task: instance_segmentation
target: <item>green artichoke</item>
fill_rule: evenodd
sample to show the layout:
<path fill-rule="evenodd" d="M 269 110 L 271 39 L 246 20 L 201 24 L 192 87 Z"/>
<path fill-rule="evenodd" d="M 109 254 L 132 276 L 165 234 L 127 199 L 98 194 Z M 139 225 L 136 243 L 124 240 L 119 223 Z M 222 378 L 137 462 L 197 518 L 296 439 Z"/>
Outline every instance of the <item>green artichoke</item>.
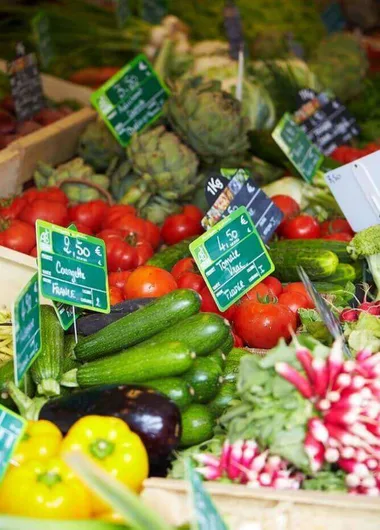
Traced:
<path fill-rule="evenodd" d="M 210 164 L 217 163 L 226 166 L 238 163 L 244 156 L 249 146 L 247 134 L 250 127 L 248 118 L 243 117 L 241 103 L 230 94 L 222 90 L 220 81 L 211 81 L 205 82 L 200 78 L 193 78 L 174 89 L 172 97 L 168 99 L 167 108 L 168 118 L 174 130 L 199 156 L 204 161 Z"/>
<path fill-rule="evenodd" d="M 66 180 L 73 179 L 79 180 L 83 182 L 66 183 L 61 186 L 63 190 L 72 202 L 86 202 L 104 197 L 102 192 L 91 186 L 91 183 L 105 190 L 109 189 L 110 181 L 106 175 L 100 174 L 96 174 L 93 168 L 85 163 L 83 159 L 77 157 L 66 163 L 62 164 L 56 168 L 43 162 L 38 162 L 37 167 L 34 173 L 34 180 L 37 188 L 42 188 L 48 186 L 55 186 Z"/>
<path fill-rule="evenodd" d="M 180 212 L 181 208 L 179 204 L 175 202 L 167 200 L 159 196 L 153 196 L 144 207 L 139 210 L 141 216 L 158 225 L 162 224 L 167 216 L 175 214 Z"/>
<path fill-rule="evenodd" d="M 99 120 L 95 122 L 90 123 L 80 137 L 77 152 L 78 155 L 83 158 L 85 162 L 89 164 L 98 172 L 104 172 L 108 167 L 114 157 L 123 157 L 123 149 L 111 133 L 103 122 Z"/>
<path fill-rule="evenodd" d="M 164 126 L 159 126 L 144 133 L 134 135 L 127 149 L 127 153 L 134 171 L 140 178 L 136 185 L 130 188 L 123 200 L 128 202 L 128 195 L 133 195 L 138 202 L 145 196 L 145 205 L 154 194 L 170 201 L 181 199 L 188 195 L 196 188 L 198 181 L 198 158 L 190 148 L 183 144 L 175 134 L 167 131 Z"/>

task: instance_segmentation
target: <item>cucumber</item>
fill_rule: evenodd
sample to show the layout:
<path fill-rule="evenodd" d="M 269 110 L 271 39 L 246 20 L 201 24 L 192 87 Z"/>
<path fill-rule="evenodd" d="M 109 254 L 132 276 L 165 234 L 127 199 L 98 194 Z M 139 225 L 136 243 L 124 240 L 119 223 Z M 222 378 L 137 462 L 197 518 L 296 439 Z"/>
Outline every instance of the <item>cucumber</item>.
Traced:
<path fill-rule="evenodd" d="M 193 404 L 182 413 L 182 433 L 180 443 L 180 447 L 188 447 L 199 444 L 209 439 L 213 436 L 213 432 L 215 424 L 215 421 L 211 413 L 205 405 Z"/>
<path fill-rule="evenodd" d="M 220 348 L 223 352 L 223 353 L 227 354 L 230 352 L 234 345 L 234 338 L 232 333 L 231 330 L 226 340 L 220 347 Z"/>
<path fill-rule="evenodd" d="M 62 379 L 62 384 L 66 386 L 77 386 L 84 387 L 108 384 L 129 384 L 142 383 L 154 379 L 181 375 L 191 368 L 195 356 L 186 345 L 180 342 L 169 342 L 167 343 L 135 346 L 116 355 L 88 363 L 66 373 Z"/>
<path fill-rule="evenodd" d="M 223 371 L 226 361 L 226 356 L 220 348 L 218 348 L 212 352 L 207 355 L 207 359 L 211 359 L 218 364 L 218 365 Z"/>
<path fill-rule="evenodd" d="M 17 410 L 16 406 L 9 394 L 7 384 L 14 381 L 14 363 L 12 359 L 1 366 L 0 367 L 0 404 L 12 410 Z M 35 386 L 29 371 L 28 371 L 20 382 L 19 384 L 19 388 L 26 393 L 29 397 L 33 397 L 35 392 Z"/>
<path fill-rule="evenodd" d="M 316 255 L 321 250 L 325 251 L 328 250 L 337 255 L 340 263 L 353 263 L 347 251 L 347 242 L 319 239 L 294 239 L 292 240 L 283 240 L 271 243 L 269 248 L 276 250 L 278 249 L 283 250 L 297 250 L 300 252 L 307 250 L 315 251 Z"/>
<path fill-rule="evenodd" d="M 37 390 L 39 394 L 49 396 L 56 396 L 60 394 L 60 386 L 59 382 L 63 372 L 62 371 L 64 342 L 64 332 L 60 324 L 53 307 L 46 305 L 41 305 L 41 350 L 37 358 L 33 363 L 31 367 L 31 374 L 33 379 L 37 386 Z"/>
<path fill-rule="evenodd" d="M 162 379 L 147 381 L 144 385 L 160 392 L 166 396 L 170 399 L 182 410 L 188 407 L 192 402 L 192 398 L 194 394 L 194 390 L 182 379 L 178 377 L 168 377 Z"/>
<path fill-rule="evenodd" d="M 222 376 L 223 372 L 221 368 L 212 358 L 206 357 L 202 357 L 195 360 L 191 368 L 184 374 L 183 378 L 194 391 L 193 401 L 197 403 L 206 403 L 213 399 L 217 393 L 220 386 L 223 381 L 223 377 Z"/>
<path fill-rule="evenodd" d="M 271 246 L 269 253 L 272 260 L 275 266 L 275 275 L 280 281 L 287 282 L 300 281 L 298 273 L 297 267 L 301 266 L 309 276 L 311 280 L 318 280 L 325 279 L 335 273 L 339 262 L 337 255 L 329 250 L 313 249 L 301 250 L 296 247 L 288 247 L 284 246 L 280 247 Z"/>
<path fill-rule="evenodd" d="M 212 313 L 199 313 L 188 318 L 180 322 L 175 326 L 161 332 L 153 337 L 147 342 L 156 344 L 175 340 L 183 342 L 194 352 L 199 356 L 204 356 L 221 346 L 226 340 L 230 331 L 229 323 L 219 315 Z"/>
<path fill-rule="evenodd" d="M 79 341 L 75 349 L 75 356 L 78 361 L 90 361 L 111 354 L 139 343 L 155 335 L 165 329 L 177 329 L 177 323 L 198 312 L 200 308 L 200 296 L 195 291 L 187 289 L 179 289 L 159 298 L 148 305 L 124 317 L 93 334 Z M 177 340 L 176 336 L 169 340 Z"/>
<path fill-rule="evenodd" d="M 219 418 L 231 402 L 236 396 L 236 382 L 232 382 L 224 381 L 221 387 L 215 397 L 207 406 L 214 418 Z"/>
<path fill-rule="evenodd" d="M 223 374 L 224 380 L 226 382 L 236 382 L 238 375 L 240 363 L 241 358 L 250 353 L 242 348 L 233 348 L 227 357 L 225 366 Z"/>
<path fill-rule="evenodd" d="M 328 282 L 342 284 L 346 284 L 346 282 L 355 282 L 357 274 L 355 267 L 350 264 L 343 264 L 339 263 L 334 273 L 325 279 Z"/>
<path fill-rule="evenodd" d="M 191 256 L 189 248 L 190 244 L 196 237 L 183 240 L 176 244 L 168 247 L 152 256 L 145 264 L 154 266 L 170 271 L 177 262 L 182 259 Z"/>

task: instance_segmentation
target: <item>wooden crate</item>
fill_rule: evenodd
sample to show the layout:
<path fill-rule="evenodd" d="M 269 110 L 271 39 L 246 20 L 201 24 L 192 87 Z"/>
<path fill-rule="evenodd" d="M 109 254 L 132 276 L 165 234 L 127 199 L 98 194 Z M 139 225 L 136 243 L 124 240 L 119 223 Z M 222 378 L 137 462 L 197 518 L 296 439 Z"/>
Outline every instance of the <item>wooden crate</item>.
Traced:
<path fill-rule="evenodd" d="M 255 530 L 379 530 L 380 526 L 380 498 L 374 498 L 308 491 L 281 491 L 264 488 L 260 489 L 250 489 L 245 486 L 220 484 L 216 483 L 206 483 L 206 488 L 210 492 L 215 503 L 233 530 L 243 529 L 243 524 L 252 523 L 249 527 Z M 172 524 L 181 524 L 189 520 L 188 486 L 184 481 L 153 478 L 146 481 L 143 497 L 150 506 L 158 511 Z"/>

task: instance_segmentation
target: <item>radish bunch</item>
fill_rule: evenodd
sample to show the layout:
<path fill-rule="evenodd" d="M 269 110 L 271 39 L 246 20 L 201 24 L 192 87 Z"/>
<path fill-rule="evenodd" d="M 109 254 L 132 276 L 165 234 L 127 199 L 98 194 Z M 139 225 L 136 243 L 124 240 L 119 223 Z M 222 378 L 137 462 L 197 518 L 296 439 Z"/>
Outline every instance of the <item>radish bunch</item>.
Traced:
<path fill-rule="evenodd" d="M 305 376 L 288 364 L 282 362 L 275 365 L 276 372 L 293 385 L 303 397 L 311 401 L 314 406 L 315 416 L 308 420 L 304 446 L 305 451 L 310 461 L 310 467 L 314 473 L 318 472 L 325 463 L 334 463 L 347 472 L 346 483 L 350 493 L 376 496 L 380 495 L 380 353 L 373 355 L 368 351 L 361 351 L 354 360 L 344 360 L 342 347 L 342 343 L 339 339 L 334 344 L 326 360 L 314 358 L 308 349 L 301 347 L 297 348 L 296 356 L 304 371 Z"/>
<path fill-rule="evenodd" d="M 277 489 L 299 489 L 303 478 L 302 473 L 296 473 L 289 468 L 289 463 L 277 456 L 273 456 L 269 455 L 268 451 L 261 452 L 256 442 L 252 440 L 248 441 L 238 441 L 232 444 L 228 440 L 224 443 L 221 456 L 219 458 L 208 454 L 201 454 L 194 456 L 195 460 L 202 466 L 197 468 L 198 472 L 203 475 L 206 480 L 217 480 L 223 478 L 227 478 L 239 484 L 245 484 L 250 488 L 269 487 Z"/>
<path fill-rule="evenodd" d="M 340 320 L 343 322 L 356 322 L 359 318 L 360 314 L 364 312 L 376 316 L 380 316 L 380 305 L 379 301 L 369 302 L 365 301 L 356 308 L 347 308 L 342 311 L 340 315 Z"/>

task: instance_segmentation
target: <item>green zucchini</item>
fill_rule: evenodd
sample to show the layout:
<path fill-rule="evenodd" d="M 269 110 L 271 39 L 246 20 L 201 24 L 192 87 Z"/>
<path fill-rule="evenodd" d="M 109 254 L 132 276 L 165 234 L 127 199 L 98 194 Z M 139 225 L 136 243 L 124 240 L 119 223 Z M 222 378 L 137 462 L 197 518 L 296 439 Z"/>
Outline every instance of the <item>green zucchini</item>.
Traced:
<path fill-rule="evenodd" d="M 287 282 L 291 282 L 300 281 L 297 267 L 301 266 L 309 276 L 311 280 L 320 280 L 325 279 L 335 273 L 339 262 L 337 255 L 329 250 L 313 249 L 301 250 L 295 247 L 291 247 L 282 246 L 281 248 L 277 247 L 271 247 L 269 253 L 275 267 L 275 275 L 280 281 Z"/>
<path fill-rule="evenodd" d="M 186 345 L 180 342 L 170 342 L 160 344 L 138 345 L 113 356 L 93 361 L 68 372 L 62 377 L 62 385 L 85 387 L 109 384 L 130 384 L 141 383 L 163 377 L 178 376 L 189 370 L 193 363 L 195 356 Z"/>
<path fill-rule="evenodd" d="M 182 433 L 180 443 L 180 447 L 188 447 L 197 445 L 211 438 L 212 438 L 215 425 L 215 421 L 211 413 L 205 405 L 193 404 L 182 413 Z"/>
<path fill-rule="evenodd" d="M 213 400 L 209 402 L 207 406 L 214 418 L 219 418 L 231 402 L 236 396 L 236 382 L 224 381 L 221 387 L 216 395 Z"/>
<path fill-rule="evenodd" d="M 355 282 L 357 274 L 355 267 L 350 264 L 343 264 L 339 263 L 334 273 L 325 279 L 328 282 L 342 284 L 346 284 L 346 282 Z"/>
<path fill-rule="evenodd" d="M 157 299 L 150 304 L 114 322 L 97 332 L 79 341 L 75 349 L 75 356 L 78 361 L 90 361 L 122 350 L 146 340 L 165 329 L 177 329 L 179 322 L 198 312 L 200 308 L 200 296 L 195 291 L 187 289 L 179 289 Z M 177 340 L 176 336 L 169 340 Z"/>
<path fill-rule="evenodd" d="M 226 361 L 226 356 L 220 348 L 218 348 L 212 352 L 207 355 L 207 359 L 211 359 L 218 364 L 218 365 L 223 371 Z"/>
<path fill-rule="evenodd" d="M 249 353 L 246 349 L 240 348 L 233 348 L 227 357 L 225 366 L 223 374 L 224 380 L 226 382 L 236 382 L 238 376 L 240 363 L 241 358 Z"/>
<path fill-rule="evenodd" d="M 176 403 L 177 406 L 182 410 L 188 407 L 192 403 L 192 399 L 194 394 L 194 390 L 182 379 L 178 377 L 169 377 L 161 379 L 147 381 L 144 385 L 160 392 Z"/>
<path fill-rule="evenodd" d="M 1 366 L 0 367 L 0 404 L 12 410 L 18 410 L 14 402 L 10 396 L 8 390 L 8 383 L 14 381 L 14 363 L 12 359 Z M 19 384 L 19 388 L 26 393 L 28 397 L 33 397 L 35 393 L 35 386 L 29 371 L 28 371 L 20 382 Z"/>
<path fill-rule="evenodd" d="M 75 358 L 74 352 L 76 344 L 75 337 L 74 335 L 65 335 L 64 340 L 63 358 L 62 365 L 62 372 L 65 373 L 70 370 L 76 368 L 81 365 Z"/>
<path fill-rule="evenodd" d="M 340 263 L 353 263 L 347 251 L 347 242 L 319 239 L 294 239 L 292 240 L 283 240 L 270 243 L 270 248 L 276 250 L 276 249 L 285 250 L 297 250 L 300 252 L 307 250 L 315 251 L 316 256 L 320 250 L 326 251 L 327 249 L 337 255 Z"/>
<path fill-rule="evenodd" d="M 193 401 L 197 403 L 206 403 L 213 399 L 217 393 L 220 386 L 223 381 L 222 373 L 223 373 L 221 368 L 211 357 L 202 357 L 196 359 L 190 369 L 184 374 L 183 378 L 194 391 Z"/>
<path fill-rule="evenodd" d="M 223 352 L 223 353 L 227 354 L 230 352 L 234 345 L 234 338 L 232 333 L 231 330 L 227 338 L 224 343 L 220 346 L 220 348 Z"/>
<path fill-rule="evenodd" d="M 199 356 L 204 356 L 221 346 L 225 341 L 230 331 L 229 323 L 219 315 L 212 313 L 199 313 L 188 318 L 180 322 L 175 326 L 161 332 L 153 337 L 147 342 L 152 343 L 158 343 L 176 340 L 183 342 L 194 352 Z"/>
<path fill-rule="evenodd" d="M 62 374 L 64 339 L 64 332 L 60 324 L 53 306 L 41 305 L 41 350 L 37 358 L 33 363 L 31 367 L 31 374 L 33 379 L 37 386 L 37 390 L 39 394 L 49 396 L 56 396 L 60 394 L 60 386 L 59 382 Z"/>
<path fill-rule="evenodd" d="M 176 244 L 168 247 L 155 254 L 154 256 L 147 261 L 146 265 L 150 265 L 154 266 L 170 271 L 177 262 L 182 259 L 186 257 L 190 257 L 191 255 L 189 248 L 190 243 L 196 238 L 188 238 L 190 239 L 183 240 Z"/>

